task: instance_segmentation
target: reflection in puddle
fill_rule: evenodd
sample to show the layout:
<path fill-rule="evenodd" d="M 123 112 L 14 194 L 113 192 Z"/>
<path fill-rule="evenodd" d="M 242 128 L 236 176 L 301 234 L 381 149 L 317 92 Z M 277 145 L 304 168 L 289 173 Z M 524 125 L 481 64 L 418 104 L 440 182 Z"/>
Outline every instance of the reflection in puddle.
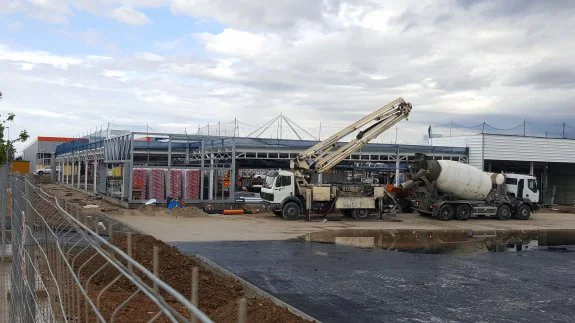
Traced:
<path fill-rule="evenodd" d="M 550 246 L 567 245 L 575 245 L 575 230 L 485 230 L 481 231 L 461 230 L 375 230 L 358 229 L 345 229 L 317 232 L 311 233 L 304 237 L 308 241 L 333 244 L 372 249 L 380 248 L 390 250 L 414 253 L 443 254 L 466 254 L 482 252 L 522 252 L 534 250 L 546 249 Z"/>

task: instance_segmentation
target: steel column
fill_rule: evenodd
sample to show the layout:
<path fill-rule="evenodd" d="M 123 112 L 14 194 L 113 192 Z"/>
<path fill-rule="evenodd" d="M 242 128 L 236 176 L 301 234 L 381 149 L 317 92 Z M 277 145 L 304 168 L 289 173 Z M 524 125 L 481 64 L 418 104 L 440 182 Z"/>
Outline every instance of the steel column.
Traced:
<path fill-rule="evenodd" d="M 174 198 L 172 195 L 171 186 L 171 171 L 172 151 L 172 139 L 170 135 L 168 138 L 168 164 L 167 168 L 168 172 L 166 182 L 167 185 L 166 190 L 166 196 L 170 196 Z"/>
<path fill-rule="evenodd" d="M 97 164 L 98 164 L 97 160 L 94 160 L 93 163 L 93 190 L 92 190 L 95 195 L 97 192 L 97 184 L 96 186 L 97 180 Z"/>
<path fill-rule="evenodd" d="M 229 193 L 229 199 L 233 201 L 235 200 L 236 180 L 237 180 L 236 165 L 236 154 L 235 149 L 236 143 L 235 139 L 233 139 L 232 146 L 232 150 L 231 171 L 231 175 Z"/>
<path fill-rule="evenodd" d="M 86 152 L 85 156 L 85 160 L 84 164 L 85 168 L 84 172 L 85 176 L 84 183 L 84 190 L 88 191 L 88 152 Z"/>
<path fill-rule="evenodd" d="M 205 142 L 203 138 L 201 140 L 200 154 L 201 152 L 201 159 L 200 180 L 200 200 L 204 200 L 205 195 L 204 194 L 205 164 Z"/>
<path fill-rule="evenodd" d="M 134 144 L 134 134 L 130 134 L 130 167 L 128 176 L 129 176 L 128 186 L 129 186 L 128 198 L 128 202 L 131 202 L 133 199 L 133 164 L 134 156 L 133 158 Z"/>

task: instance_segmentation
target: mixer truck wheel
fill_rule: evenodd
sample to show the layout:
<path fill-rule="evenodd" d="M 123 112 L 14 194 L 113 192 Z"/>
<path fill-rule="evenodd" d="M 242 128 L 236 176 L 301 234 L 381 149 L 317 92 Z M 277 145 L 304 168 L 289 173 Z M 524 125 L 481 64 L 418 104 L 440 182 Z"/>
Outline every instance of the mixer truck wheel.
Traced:
<path fill-rule="evenodd" d="M 498 207 L 496 215 L 497 219 L 502 220 L 508 220 L 511 216 L 511 210 L 509 206 L 505 204 L 503 204 Z"/>
<path fill-rule="evenodd" d="M 282 216 L 285 220 L 292 221 L 298 220 L 301 211 L 299 206 L 297 203 L 293 202 L 289 202 L 284 205 L 284 206 L 282 210 Z"/>
<path fill-rule="evenodd" d="M 370 214 L 370 211 L 367 209 L 353 209 L 352 214 L 353 218 L 360 220 L 368 218 Z"/>
<path fill-rule="evenodd" d="M 516 216 L 517 219 L 522 220 L 528 220 L 531 214 L 531 210 L 529 206 L 525 205 L 521 205 L 517 211 Z"/>
<path fill-rule="evenodd" d="M 437 218 L 440 220 L 445 221 L 447 221 L 453 218 L 454 214 L 454 209 L 452 205 L 444 205 L 442 206 L 441 206 L 437 214 Z"/>
<path fill-rule="evenodd" d="M 471 213 L 472 211 L 470 206 L 466 204 L 462 204 L 457 207 L 455 212 L 455 216 L 458 220 L 463 221 L 467 220 L 471 215 Z"/>

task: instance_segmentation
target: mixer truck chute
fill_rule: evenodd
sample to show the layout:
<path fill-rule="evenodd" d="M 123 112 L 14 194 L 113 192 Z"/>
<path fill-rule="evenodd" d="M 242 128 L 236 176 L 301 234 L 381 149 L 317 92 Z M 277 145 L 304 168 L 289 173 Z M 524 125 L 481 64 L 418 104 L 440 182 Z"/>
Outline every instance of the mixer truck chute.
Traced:
<path fill-rule="evenodd" d="M 260 194 L 264 202 L 265 207 L 287 220 L 297 220 L 304 211 L 309 216 L 312 211 L 328 212 L 335 209 L 341 210 L 344 215 L 348 215 L 358 219 L 369 217 L 373 211 L 378 211 L 380 215 L 393 209 L 400 208 L 388 192 L 389 188 L 385 185 L 371 184 L 310 184 L 309 180 L 311 172 L 320 173 L 328 172 L 346 158 L 363 147 L 370 141 L 402 120 L 407 118 L 412 108 L 411 104 L 399 98 L 357 121 L 328 138 L 303 152 L 290 162 L 290 170 L 280 170 L 271 172 L 266 176 L 266 180 Z M 357 131 L 359 132 L 354 139 L 346 143 L 339 142 L 346 136 Z"/>
<path fill-rule="evenodd" d="M 414 204 L 420 214 L 433 216 L 441 220 L 449 220 L 453 218 L 460 220 L 466 220 L 472 216 L 491 216 L 503 220 L 514 218 L 524 220 L 528 219 L 532 213 L 538 209 L 539 194 L 535 177 L 530 175 L 512 174 L 501 174 L 487 173 L 467 164 L 449 160 L 434 160 L 426 159 L 424 154 L 419 154 L 412 166 L 411 179 L 400 186 L 404 189 L 410 189 L 414 191 L 416 196 Z"/>

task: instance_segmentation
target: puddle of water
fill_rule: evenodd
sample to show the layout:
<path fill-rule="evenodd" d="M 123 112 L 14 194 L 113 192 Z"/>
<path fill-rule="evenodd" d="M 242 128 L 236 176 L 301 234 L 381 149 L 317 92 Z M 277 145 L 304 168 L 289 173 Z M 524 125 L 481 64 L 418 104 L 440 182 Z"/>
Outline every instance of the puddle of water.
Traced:
<path fill-rule="evenodd" d="M 324 243 L 330 243 L 361 248 L 377 249 L 378 248 L 405 252 L 437 254 L 465 254 L 483 252 L 520 252 L 545 249 L 551 246 L 564 245 L 575 245 L 575 230 L 500 230 L 482 231 L 460 230 L 380 230 L 356 229 L 342 229 L 310 233 L 303 238 L 308 241 Z"/>

